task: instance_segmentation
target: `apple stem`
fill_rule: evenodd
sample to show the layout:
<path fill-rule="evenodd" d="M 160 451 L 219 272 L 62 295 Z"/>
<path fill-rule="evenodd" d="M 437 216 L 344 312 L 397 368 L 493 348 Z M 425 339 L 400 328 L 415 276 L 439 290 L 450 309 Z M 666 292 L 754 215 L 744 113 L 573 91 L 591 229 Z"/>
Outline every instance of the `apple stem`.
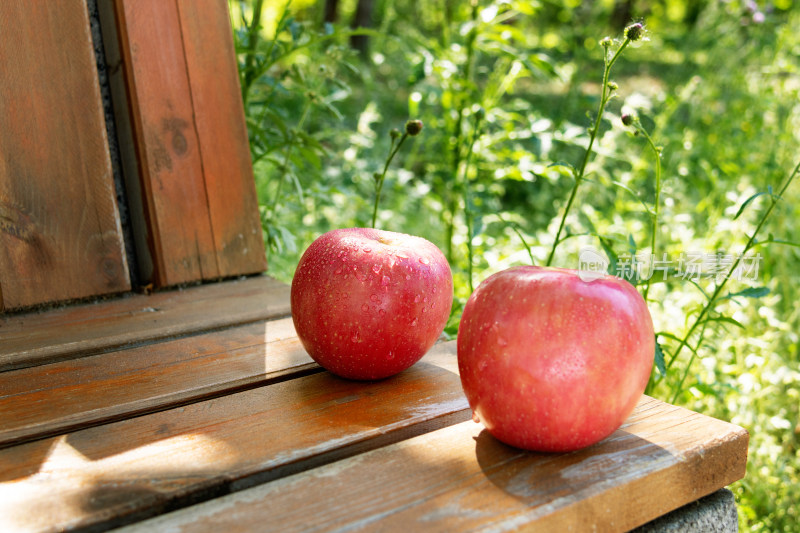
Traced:
<path fill-rule="evenodd" d="M 546 262 L 546 267 L 551 265 L 556 249 L 560 242 L 561 235 L 578 190 L 584 178 L 587 165 L 592 152 L 593 146 L 599 132 L 601 122 L 606 105 L 611 98 L 613 90 L 609 86 L 609 78 L 610 70 L 621 54 L 631 41 L 631 35 L 626 31 L 625 39 L 610 60 L 608 55 L 611 39 L 604 39 L 601 43 L 604 48 L 604 68 L 601 97 L 598 111 L 593 128 L 590 133 L 590 140 L 579 169 L 575 176 L 575 182 L 565 208 L 552 246 Z"/>

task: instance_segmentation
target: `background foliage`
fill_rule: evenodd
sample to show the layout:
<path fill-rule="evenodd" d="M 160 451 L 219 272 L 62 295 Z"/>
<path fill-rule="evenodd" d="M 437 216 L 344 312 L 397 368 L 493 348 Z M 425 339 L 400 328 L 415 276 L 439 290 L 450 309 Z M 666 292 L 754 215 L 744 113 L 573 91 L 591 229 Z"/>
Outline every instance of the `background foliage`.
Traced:
<path fill-rule="evenodd" d="M 798 228 L 800 183 L 789 187 L 781 200 L 774 197 L 800 157 L 800 32 L 800 9 L 789 0 L 768 3 L 731 0 L 642 0 L 581 2 L 577 0 L 373 0 L 370 28 L 351 30 L 357 0 L 339 0 L 337 23 L 324 22 L 322 1 L 231 0 L 230 4 L 271 274 L 288 282 L 303 250 L 315 238 L 331 228 L 370 225 L 374 172 L 381 170 L 390 146 L 390 130 L 415 117 L 425 122 L 424 132 L 405 143 L 385 177 L 378 227 L 424 236 L 444 250 L 455 272 L 456 302 L 448 331 L 453 336 L 471 285 L 510 265 L 546 261 L 577 167 L 586 149 L 602 88 L 602 37 L 621 38 L 626 23 L 644 21 L 648 40 L 630 45 L 611 74 L 619 87 L 604 114 L 595 148 L 553 264 L 577 269 L 580 248 L 591 244 L 613 258 L 648 250 L 655 197 L 655 158 L 643 137 L 619 122 L 622 112 L 634 113 L 660 149 L 662 169 L 657 254 L 666 253 L 672 260 L 692 251 L 723 257 L 741 252 L 772 201 L 777 203 L 749 254 L 761 254 L 757 280 L 729 280 L 717 299 L 708 302 L 721 280 L 705 278 L 693 283 L 673 273 L 666 282 L 653 283 L 647 297 L 668 367 L 665 376 L 655 369 L 650 394 L 735 423 L 751 431 L 748 477 L 735 485 L 743 531 L 800 531 L 800 394 Z M 357 35 L 369 47 L 356 52 L 350 44 Z"/>

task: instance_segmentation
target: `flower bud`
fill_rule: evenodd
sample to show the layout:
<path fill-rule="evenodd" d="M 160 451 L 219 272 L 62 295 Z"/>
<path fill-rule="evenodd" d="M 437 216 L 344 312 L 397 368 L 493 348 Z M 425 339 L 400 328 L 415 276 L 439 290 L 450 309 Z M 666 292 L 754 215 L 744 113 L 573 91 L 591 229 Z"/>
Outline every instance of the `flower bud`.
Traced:
<path fill-rule="evenodd" d="M 644 26 L 640 23 L 635 23 L 625 28 L 624 33 L 625 38 L 633 42 L 636 41 L 641 40 L 644 35 Z"/>
<path fill-rule="evenodd" d="M 600 42 L 599 44 L 605 48 L 609 48 L 613 43 L 612 39 L 609 37 L 604 37 Z"/>
<path fill-rule="evenodd" d="M 630 126 L 632 125 L 634 121 L 634 117 L 630 114 L 624 113 L 621 117 L 621 122 L 626 126 Z"/>
<path fill-rule="evenodd" d="M 618 85 L 617 83 L 613 81 L 609 81 L 607 85 L 607 86 L 610 91 L 614 91 L 618 90 Z"/>
<path fill-rule="evenodd" d="M 405 124 L 405 129 L 406 133 L 410 136 L 415 136 L 419 134 L 423 129 L 423 125 L 422 121 L 418 120 L 410 120 Z"/>
<path fill-rule="evenodd" d="M 374 172 L 373 174 L 373 178 L 376 182 L 380 181 L 381 178 L 381 174 L 378 172 Z"/>
<path fill-rule="evenodd" d="M 395 128 L 393 128 L 390 132 L 390 136 L 393 141 L 400 137 L 401 133 L 399 129 Z"/>

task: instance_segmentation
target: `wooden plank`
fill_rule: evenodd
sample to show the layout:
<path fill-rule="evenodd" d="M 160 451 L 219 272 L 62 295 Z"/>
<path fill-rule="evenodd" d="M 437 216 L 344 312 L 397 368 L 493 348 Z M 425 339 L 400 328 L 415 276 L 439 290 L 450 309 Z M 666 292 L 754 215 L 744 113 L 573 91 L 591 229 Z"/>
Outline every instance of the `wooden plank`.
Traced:
<path fill-rule="evenodd" d="M 170 531 L 175 532 L 279 530 L 284 531 L 516 531 L 627 531 L 744 477 L 749 434 L 738 427 L 644 397 L 624 426 L 612 436 L 591 448 L 568 454 L 541 454 L 524 452 L 504 445 L 490 436 L 484 428 L 470 421 L 352 458 L 137 524 L 125 531 Z"/>
<path fill-rule="evenodd" d="M 420 363 L 392 378 L 374 383 L 346 381 L 323 372 L 182 407 L 0 450 L 0 530 L 53 531 L 82 527 L 102 528 L 119 525 L 297 472 L 468 419 L 470 414 L 456 371 L 455 342 L 437 345 Z"/>
<path fill-rule="evenodd" d="M 75 306 L 38 313 L 0 316 L 0 370 L 10 370 L 105 352 L 125 346 L 135 345 L 190 333 L 284 316 L 290 313 L 289 287 L 267 276 L 259 276 L 240 280 L 234 280 L 148 295 L 131 295 L 125 298 Z"/>
<path fill-rule="evenodd" d="M 177 6 L 174 0 L 115 0 L 123 65 L 126 76 L 143 193 L 150 240 L 155 269 L 154 281 L 159 287 L 203 279 L 213 279 L 220 275 L 208 210 L 208 197 L 204 183 L 188 75 L 186 67 Z"/>
<path fill-rule="evenodd" d="M 0 264 L 0 309 L 16 309 L 46 302 L 66 300 L 129 290 L 130 286 L 118 213 L 87 7 L 84 1 L 32 2 L 25 0 L 6 0 L 0 3 L 0 64 L 4 65 L 0 83 Z"/>
<path fill-rule="evenodd" d="M 195 122 L 201 155 L 205 187 L 208 194 L 208 208 L 221 276 L 227 276 L 262 272 L 267 268 L 254 179 L 228 6 L 226 0 L 177 0 L 187 68 L 189 76 Z"/>
<path fill-rule="evenodd" d="M 4 421 L 0 429 L 0 447 L 15 443 L 59 434 L 98 424 L 190 403 L 206 398 L 275 382 L 321 370 L 306 353 L 296 336 L 291 318 L 284 318 L 146 346 L 0 374 L 0 408 Z"/>
<path fill-rule="evenodd" d="M 150 246 L 154 283 L 159 286 L 265 271 L 266 262 L 231 34 L 225 0 L 182 1 L 176 0 L 114 0 L 121 56 L 125 72 L 131 124 L 136 152 L 122 155 L 138 158 L 138 165 L 125 165 L 129 170 L 137 166 L 141 179 L 142 202 L 147 228 L 134 228 L 139 234 L 146 233 Z"/>

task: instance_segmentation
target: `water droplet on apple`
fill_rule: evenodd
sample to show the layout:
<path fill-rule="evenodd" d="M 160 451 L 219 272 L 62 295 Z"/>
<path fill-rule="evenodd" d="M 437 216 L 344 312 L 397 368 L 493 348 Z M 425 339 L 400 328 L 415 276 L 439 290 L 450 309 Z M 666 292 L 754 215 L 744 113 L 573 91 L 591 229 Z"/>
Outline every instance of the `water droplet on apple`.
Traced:
<path fill-rule="evenodd" d="M 381 280 L 381 284 L 382 286 L 386 286 L 390 283 L 390 279 L 388 276 L 384 275 Z"/>
<path fill-rule="evenodd" d="M 370 297 L 370 300 L 375 303 L 380 303 L 380 299 L 379 298 L 376 294 L 372 294 Z"/>
<path fill-rule="evenodd" d="M 420 257 L 419 260 L 420 263 L 424 265 L 429 265 L 430 263 L 429 259 L 428 259 L 425 257 Z"/>
<path fill-rule="evenodd" d="M 406 274 L 405 277 L 406 280 L 410 280 L 411 278 L 410 274 Z"/>
<path fill-rule="evenodd" d="M 415 295 L 414 299 L 414 303 L 419 303 L 421 298 L 420 297 L 419 295 Z"/>
<path fill-rule="evenodd" d="M 472 419 L 475 423 L 479 423 L 481 422 L 479 417 L 477 413 L 473 412 Z"/>
<path fill-rule="evenodd" d="M 417 321 L 416 317 L 411 323 L 410 325 L 413 327 L 415 327 L 416 326 L 418 321 Z"/>
<path fill-rule="evenodd" d="M 379 310 L 379 315 L 381 316 L 385 316 L 386 312 L 382 309 Z"/>
<path fill-rule="evenodd" d="M 365 303 L 361 305 L 362 311 L 367 312 L 369 309 L 369 305 Z"/>
<path fill-rule="evenodd" d="M 428 299 L 427 297 L 424 297 L 423 300 L 424 303 L 427 303 Z"/>
<path fill-rule="evenodd" d="M 394 359 L 394 355 L 393 352 L 389 351 L 387 355 L 387 359 L 391 360 Z"/>
<path fill-rule="evenodd" d="M 488 364 L 486 360 L 482 360 L 478 363 L 478 367 L 479 371 L 485 371 L 486 367 L 487 369 Z"/>
<path fill-rule="evenodd" d="M 381 270 L 381 266 L 377 264 L 374 264 L 372 267 L 372 271 L 376 274 L 378 274 Z"/>
<path fill-rule="evenodd" d="M 356 342 L 360 342 L 360 337 L 358 332 L 356 330 L 351 336 L 351 341 L 355 343 Z"/>
<path fill-rule="evenodd" d="M 340 267 L 336 269 L 334 273 L 337 275 L 341 274 L 342 272 L 342 268 Z"/>
<path fill-rule="evenodd" d="M 363 247 L 363 251 L 366 253 L 369 253 L 373 250 L 369 247 L 365 247 L 364 249 Z"/>
<path fill-rule="evenodd" d="M 343 279 L 347 279 L 349 276 L 346 272 L 343 276 Z"/>

